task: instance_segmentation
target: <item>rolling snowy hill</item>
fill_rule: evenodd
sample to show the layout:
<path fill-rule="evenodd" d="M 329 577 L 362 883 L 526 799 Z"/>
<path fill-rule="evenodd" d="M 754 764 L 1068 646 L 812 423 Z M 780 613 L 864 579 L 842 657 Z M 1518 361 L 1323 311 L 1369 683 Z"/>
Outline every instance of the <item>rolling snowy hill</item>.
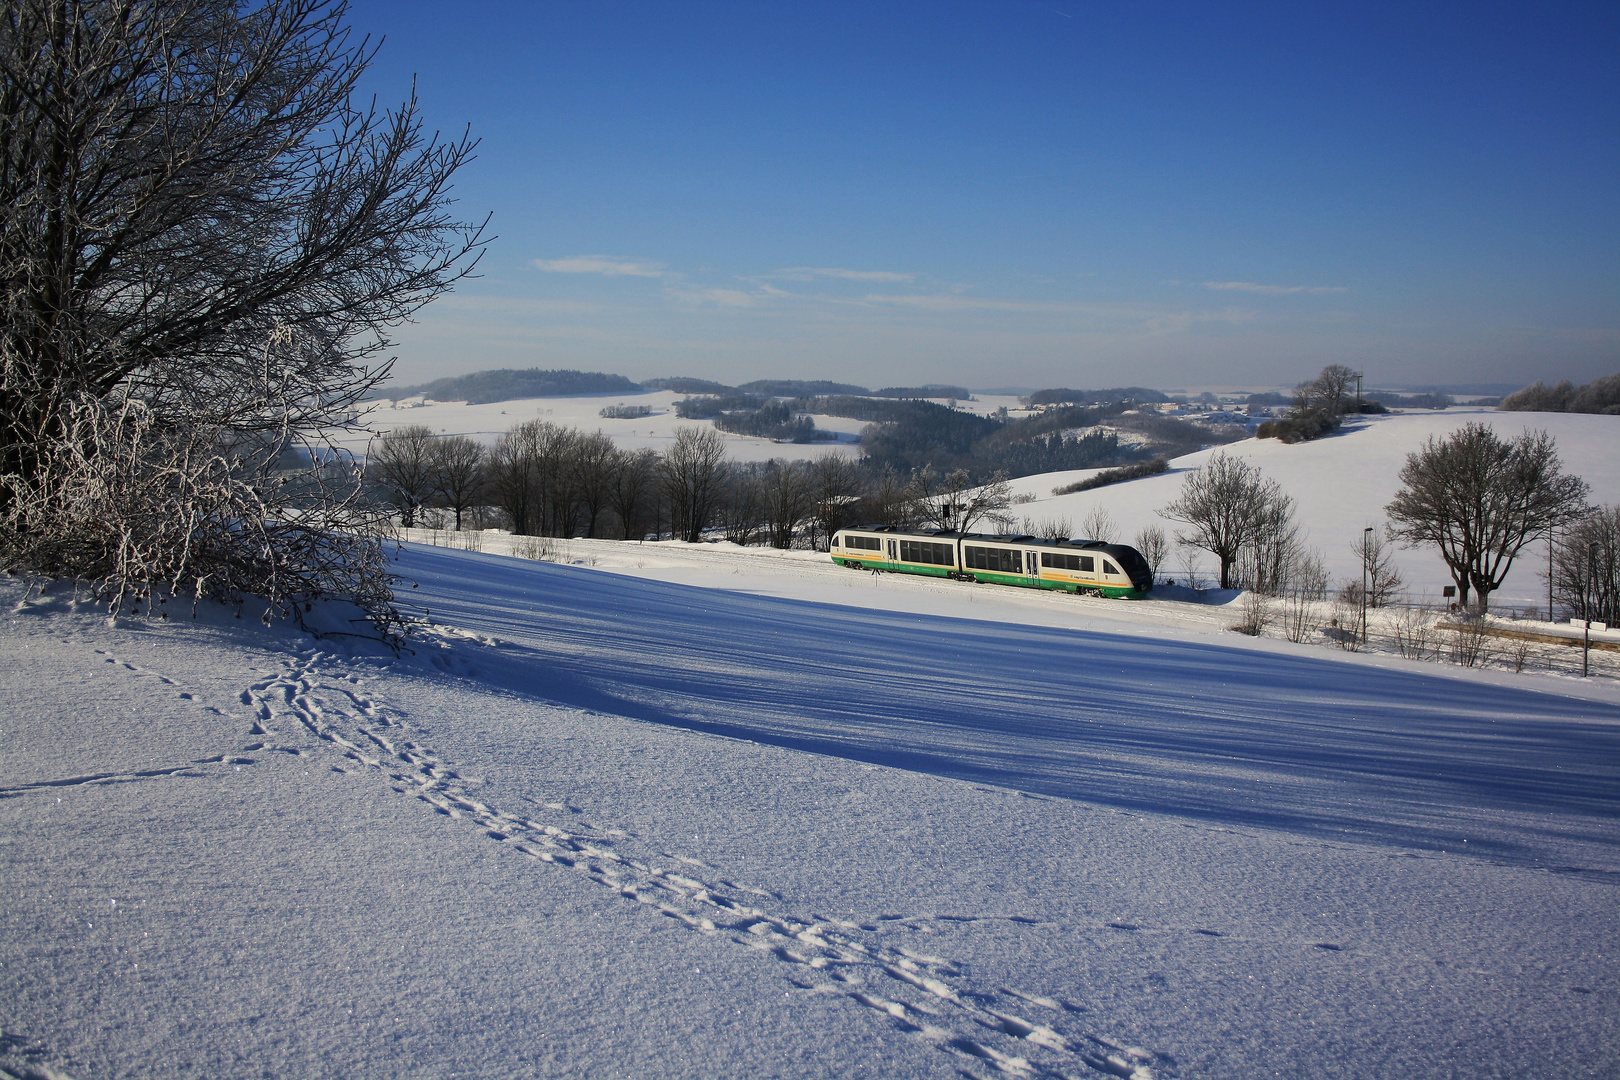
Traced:
<path fill-rule="evenodd" d="M 412 546 L 399 563 L 426 628 L 413 653 L 397 659 L 204 610 L 198 623 L 109 622 L 60 586 L 32 596 L 21 581 L 2 582 L 1 666 L 0 1068 L 15 1076 L 119 1077 L 954 1076 L 1603 1076 L 1620 1029 L 1614 953 L 1620 928 L 1620 694 L 1613 683 L 1483 673 L 1237 638 L 1210 621 L 1150 619 L 1146 607 L 853 574 L 813 557 L 606 544 L 622 552 L 620 572 Z"/>

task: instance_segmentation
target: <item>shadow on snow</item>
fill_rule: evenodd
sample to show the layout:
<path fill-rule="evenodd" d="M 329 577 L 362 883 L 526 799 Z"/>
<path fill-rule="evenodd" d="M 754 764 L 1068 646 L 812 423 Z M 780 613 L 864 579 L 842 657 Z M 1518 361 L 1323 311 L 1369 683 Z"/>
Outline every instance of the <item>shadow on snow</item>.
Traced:
<path fill-rule="evenodd" d="M 1443 677 L 1198 643 L 895 613 L 689 587 L 547 564 L 413 547 L 401 567 L 421 583 L 420 599 L 444 623 L 497 636 L 514 647 L 465 654 L 479 680 L 559 704 L 815 753 L 1099 804 L 1339 840 L 1454 851 L 1604 877 L 1620 873 L 1616 819 L 1620 806 L 1620 730 L 1610 706 Z"/>

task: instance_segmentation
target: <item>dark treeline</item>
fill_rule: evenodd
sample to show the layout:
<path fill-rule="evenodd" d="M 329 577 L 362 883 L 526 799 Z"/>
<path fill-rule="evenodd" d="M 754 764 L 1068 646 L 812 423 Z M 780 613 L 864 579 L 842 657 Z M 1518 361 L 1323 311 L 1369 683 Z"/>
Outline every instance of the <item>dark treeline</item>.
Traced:
<path fill-rule="evenodd" d="M 1096 390 L 1053 388 L 1036 391 L 1022 400 L 1028 405 L 1069 404 L 1085 405 L 1090 404 L 1108 404 L 1133 401 L 1147 403 L 1169 401 L 1169 397 L 1161 391 L 1140 387 L 1124 387 Z"/>
<path fill-rule="evenodd" d="M 729 411 L 759 410 L 766 402 L 766 398 L 757 395 L 732 392 L 724 394 L 696 396 L 682 399 L 675 403 L 674 408 L 677 416 L 683 419 L 713 419 Z"/>
<path fill-rule="evenodd" d="M 753 394 L 730 394 L 721 396 L 702 396 L 685 398 L 674 403 L 677 417 L 691 420 L 710 419 L 720 431 L 789 442 L 802 443 L 835 438 L 831 433 L 818 431 L 809 415 L 796 414 L 788 403 Z"/>
<path fill-rule="evenodd" d="M 832 433 L 817 430 L 812 419 L 806 415 L 796 415 L 787 404 L 775 401 L 768 401 L 756 409 L 724 413 L 714 418 L 715 427 L 724 432 L 798 443 L 805 443 L 836 438 Z"/>
<path fill-rule="evenodd" d="M 405 528 L 448 514 L 455 527 L 501 527 L 522 535 L 640 539 L 648 535 L 683 534 L 683 527 L 708 517 L 715 475 L 724 468 L 723 442 L 716 431 L 696 428 L 683 429 L 669 453 L 618 449 L 607 435 L 537 420 L 516 425 L 489 448 L 466 436 L 437 436 L 423 425 L 405 426 L 383 435 L 366 465 L 366 480 L 381 499 L 393 506 Z"/>
<path fill-rule="evenodd" d="M 1539 381 L 1504 398 L 1497 408 L 1504 411 L 1561 412 L 1620 415 L 1620 372 L 1576 388 L 1568 379 L 1549 387 Z"/>
<path fill-rule="evenodd" d="M 823 380 L 758 380 L 740 385 L 736 389 L 743 393 L 772 397 L 790 398 L 812 396 L 850 394 L 862 395 L 871 393 L 867 388 L 851 384 L 846 384 Z"/>
<path fill-rule="evenodd" d="M 1450 395 L 1439 392 L 1427 392 L 1407 394 L 1384 390 L 1367 390 L 1363 399 L 1391 408 L 1416 409 L 1420 408 L 1439 409 L 1448 407 L 1456 403 Z"/>
<path fill-rule="evenodd" d="M 1053 489 L 1054 496 L 1085 491 L 1158 474 L 1168 471 L 1168 461 L 1161 457 L 1149 461 L 1139 462 L 1117 468 L 1107 469 L 1089 478 Z"/>
<path fill-rule="evenodd" d="M 644 379 L 641 384 L 644 388 L 652 390 L 663 390 L 692 395 L 723 395 L 737 392 L 735 387 L 709 380 L 685 377 Z"/>
<path fill-rule="evenodd" d="M 922 386 L 912 387 L 888 387 L 872 391 L 871 396 L 889 398 L 923 398 L 961 400 L 969 400 L 972 396 L 971 392 L 965 387 L 943 384 L 927 384 Z"/>
<path fill-rule="evenodd" d="M 891 470 L 869 468 L 850 455 L 831 452 L 811 461 L 730 462 L 720 434 L 711 428 L 681 427 L 667 452 L 617 449 L 607 435 L 536 420 L 514 426 L 490 449 L 465 436 L 436 436 L 427 426 L 404 426 L 383 436 L 366 466 L 366 480 L 375 494 L 394 508 L 402 526 L 502 527 L 522 535 L 618 539 L 673 538 L 694 542 L 716 534 L 737 542 L 825 548 L 832 533 L 846 525 L 873 519 L 908 525 L 931 521 L 944 480 L 931 468 L 903 477 Z M 953 478 L 959 490 L 967 478 Z"/>

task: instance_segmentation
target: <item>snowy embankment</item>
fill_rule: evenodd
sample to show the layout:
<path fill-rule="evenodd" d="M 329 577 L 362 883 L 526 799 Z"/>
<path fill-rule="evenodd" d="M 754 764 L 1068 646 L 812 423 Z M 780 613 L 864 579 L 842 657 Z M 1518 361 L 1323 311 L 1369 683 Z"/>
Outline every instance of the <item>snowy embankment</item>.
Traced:
<path fill-rule="evenodd" d="M 202 624 L 108 622 L 58 589 L 32 601 L 8 581 L 0 630 L 0 815 L 4 815 L 0 1069 L 74 1076 L 1216 1076 L 1603 1076 L 1619 1033 L 1620 699 L 1612 686 L 1479 673 L 1244 639 L 1192 619 L 1153 622 L 1138 606 L 856 574 L 805 557 L 685 558 L 660 546 L 619 545 L 615 574 L 603 544 L 580 547 L 595 569 L 412 546 L 402 556 L 408 598 L 432 624 L 409 656 L 370 655 L 205 612 Z"/>

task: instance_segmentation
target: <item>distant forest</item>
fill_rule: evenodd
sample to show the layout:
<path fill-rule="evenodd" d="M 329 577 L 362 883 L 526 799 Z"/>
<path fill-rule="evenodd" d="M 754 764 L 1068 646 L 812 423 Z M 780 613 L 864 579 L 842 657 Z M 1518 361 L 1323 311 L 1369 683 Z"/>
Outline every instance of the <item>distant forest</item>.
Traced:
<path fill-rule="evenodd" d="M 1550 387 L 1539 381 L 1504 398 L 1497 408 L 1504 411 L 1561 412 L 1620 415 L 1620 372 L 1579 387 L 1566 380 Z"/>
<path fill-rule="evenodd" d="M 1022 400 L 1028 405 L 1071 404 L 1079 405 L 1096 404 L 1109 404 L 1129 401 L 1142 402 L 1164 402 L 1172 399 L 1162 391 L 1141 387 L 1123 387 L 1097 390 L 1054 388 L 1036 391 Z"/>
<path fill-rule="evenodd" d="M 939 472 L 965 468 L 975 480 L 983 480 L 999 471 L 1013 477 L 1052 471 L 1104 467 L 1159 456 L 1174 456 L 1248 436 L 1241 426 L 1219 429 L 1132 411 L 1125 400 L 1102 406 L 1053 409 L 1036 416 L 1011 420 L 977 415 L 928 401 L 835 396 L 799 399 L 790 403 L 796 412 L 838 416 L 868 421 L 859 442 L 867 464 L 905 474 L 927 465 Z M 1140 434 L 1145 441 L 1138 446 L 1122 445 L 1117 433 L 1099 426 Z"/>
<path fill-rule="evenodd" d="M 971 400 L 970 388 L 945 384 L 870 389 L 826 380 L 757 380 L 736 386 L 690 377 L 648 379 L 639 384 L 619 375 L 580 371 L 527 369 L 486 371 L 382 392 L 394 398 L 420 394 L 437 400 L 482 403 L 537 397 L 594 394 L 625 394 L 661 389 L 689 395 L 674 405 L 680 419 L 713 421 L 720 430 L 794 442 L 817 441 L 831 436 L 814 428 L 810 413 L 864 420 L 860 446 L 865 465 L 907 474 L 926 465 L 940 473 L 962 468 L 979 481 L 1001 472 L 1017 477 L 1051 471 L 1125 465 L 1162 456 L 1173 456 L 1246 436 L 1242 426 L 1214 427 L 1134 411 L 1133 404 L 1170 400 L 1160 391 L 1135 386 L 1100 390 L 1048 389 L 1029 395 L 1031 404 L 1066 404 L 1029 417 L 985 416 L 940 404 L 940 399 Z M 1121 441 L 1119 431 L 1138 436 Z"/>
<path fill-rule="evenodd" d="M 540 397 L 641 392 L 644 387 L 620 375 L 571 370 L 497 369 L 442 379 L 412 387 L 385 387 L 373 393 L 372 397 L 402 398 L 419 395 L 442 401 L 464 401 L 477 404 Z"/>
<path fill-rule="evenodd" d="M 887 398 L 926 398 L 968 400 L 973 396 L 967 387 L 947 384 L 928 384 L 912 387 L 889 387 L 873 390 L 861 386 L 821 380 L 759 380 L 735 386 L 697 378 L 671 377 L 644 380 L 641 385 L 648 389 L 666 390 L 691 395 L 779 397 L 790 398 L 837 395 L 864 396 Z"/>

